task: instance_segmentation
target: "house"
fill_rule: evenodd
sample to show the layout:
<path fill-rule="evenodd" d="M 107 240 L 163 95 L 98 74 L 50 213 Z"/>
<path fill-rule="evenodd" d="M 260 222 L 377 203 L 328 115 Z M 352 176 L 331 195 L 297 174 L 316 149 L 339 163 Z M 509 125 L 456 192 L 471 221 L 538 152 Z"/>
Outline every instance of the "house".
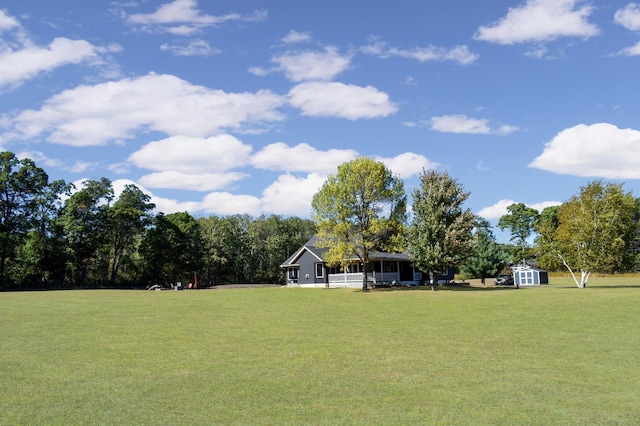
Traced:
<path fill-rule="evenodd" d="M 548 284 L 548 274 L 545 270 L 525 264 L 512 267 L 514 278 L 514 284 L 519 287 L 520 286 L 532 286 L 543 284 Z"/>
<path fill-rule="evenodd" d="M 323 257 L 328 250 L 316 247 L 317 238 L 313 237 L 279 266 L 286 270 L 286 285 L 300 287 L 323 287 L 336 288 L 341 287 L 362 288 L 363 272 L 362 264 L 355 259 L 344 270 L 340 267 L 329 267 Z M 429 277 L 424 274 L 413 265 L 406 253 L 395 253 L 375 252 L 370 255 L 372 270 L 368 275 L 368 281 L 374 285 L 378 285 L 395 283 L 401 285 L 418 285 Z M 439 276 L 439 282 L 448 282 L 453 280 L 453 269 L 449 268 L 448 274 Z"/>

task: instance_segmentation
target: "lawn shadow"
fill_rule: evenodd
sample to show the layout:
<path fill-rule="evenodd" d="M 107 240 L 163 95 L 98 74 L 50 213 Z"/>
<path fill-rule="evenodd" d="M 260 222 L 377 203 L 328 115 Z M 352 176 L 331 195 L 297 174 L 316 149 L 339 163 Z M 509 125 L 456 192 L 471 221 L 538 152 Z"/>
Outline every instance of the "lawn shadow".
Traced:
<path fill-rule="evenodd" d="M 470 285 L 466 283 L 456 284 L 437 285 L 437 291 L 499 291 L 516 290 L 517 288 L 513 286 L 498 286 L 490 285 L 486 286 Z M 377 287 L 371 290 L 373 291 L 378 292 L 413 291 L 433 291 L 430 285 L 422 285 L 420 286 L 399 286 Z"/>

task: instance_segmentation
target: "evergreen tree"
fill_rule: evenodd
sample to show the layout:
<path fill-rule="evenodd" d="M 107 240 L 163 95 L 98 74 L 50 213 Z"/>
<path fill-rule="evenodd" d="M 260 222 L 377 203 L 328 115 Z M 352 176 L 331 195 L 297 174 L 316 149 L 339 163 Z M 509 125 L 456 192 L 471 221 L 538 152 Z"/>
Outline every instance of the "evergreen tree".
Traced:
<path fill-rule="evenodd" d="M 506 263 L 507 255 L 497 243 L 491 230 L 489 222 L 480 219 L 476 225 L 476 230 L 474 234 L 474 249 L 472 254 L 462 266 L 461 271 L 467 276 L 473 278 L 480 278 L 484 286 L 486 277 L 495 277 L 504 267 Z"/>

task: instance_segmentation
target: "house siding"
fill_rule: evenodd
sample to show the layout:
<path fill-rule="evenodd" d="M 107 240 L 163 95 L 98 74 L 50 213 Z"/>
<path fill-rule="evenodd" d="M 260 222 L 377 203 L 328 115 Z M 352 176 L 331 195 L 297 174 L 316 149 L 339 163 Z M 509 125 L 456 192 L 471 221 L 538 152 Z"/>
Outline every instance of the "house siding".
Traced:
<path fill-rule="evenodd" d="M 327 276 L 324 264 L 323 267 L 324 273 L 322 278 L 316 278 L 316 264 L 320 262 L 317 257 L 308 251 L 306 251 L 298 258 L 299 272 L 299 285 L 324 285 L 326 282 Z"/>

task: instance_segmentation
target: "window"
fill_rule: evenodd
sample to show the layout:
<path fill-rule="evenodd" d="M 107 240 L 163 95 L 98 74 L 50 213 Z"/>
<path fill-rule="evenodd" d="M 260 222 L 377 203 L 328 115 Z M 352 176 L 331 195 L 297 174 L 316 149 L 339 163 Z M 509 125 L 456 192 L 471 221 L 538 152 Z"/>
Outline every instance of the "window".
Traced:
<path fill-rule="evenodd" d="M 315 266 L 316 273 L 315 271 L 316 278 L 324 278 L 324 264 L 322 263 L 316 263 Z"/>
<path fill-rule="evenodd" d="M 530 285 L 534 284 L 534 282 L 533 271 L 521 271 L 519 274 L 519 279 L 520 277 L 519 284 L 522 285 Z"/>
<path fill-rule="evenodd" d="M 398 262 L 383 262 L 383 272 L 388 273 L 396 273 L 398 272 L 397 263 Z"/>

